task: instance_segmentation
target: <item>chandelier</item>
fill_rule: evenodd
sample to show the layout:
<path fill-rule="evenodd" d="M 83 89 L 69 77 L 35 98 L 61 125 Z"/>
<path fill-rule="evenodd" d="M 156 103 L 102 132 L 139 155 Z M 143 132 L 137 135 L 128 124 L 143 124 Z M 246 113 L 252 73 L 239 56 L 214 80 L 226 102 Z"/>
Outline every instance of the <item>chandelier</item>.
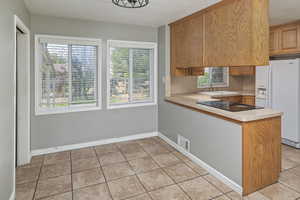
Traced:
<path fill-rule="evenodd" d="M 118 6 L 126 8 L 141 8 L 147 6 L 149 4 L 149 0 L 112 0 L 113 3 Z"/>

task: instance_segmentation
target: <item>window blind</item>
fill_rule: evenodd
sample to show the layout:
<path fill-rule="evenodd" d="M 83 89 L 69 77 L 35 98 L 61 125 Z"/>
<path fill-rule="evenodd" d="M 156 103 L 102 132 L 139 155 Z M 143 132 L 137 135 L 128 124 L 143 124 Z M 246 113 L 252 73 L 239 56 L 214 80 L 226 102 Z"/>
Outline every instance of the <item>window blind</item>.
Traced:
<path fill-rule="evenodd" d="M 109 60 L 110 64 L 109 69 L 109 78 L 110 82 L 109 93 L 109 105 L 112 106 L 154 102 L 154 57 L 155 45 L 148 43 L 142 44 L 144 43 L 133 42 L 131 45 L 131 42 L 113 41 L 109 41 Z"/>
<path fill-rule="evenodd" d="M 198 77 L 197 87 L 199 88 L 218 87 L 227 87 L 229 83 L 228 75 L 229 77 L 228 71 L 228 67 L 211 67 L 209 68 L 205 68 L 205 70 L 204 75 Z"/>
<path fill-rule="evenodd" d="M 72 44 L 69 42 L 68 44 L 58 43 L 48 43 L 52 40 L 43 39 L 45 40 L 39 40 L 40 49 L 39 76 L 39 97 L 39 108 L 50 111 L 57 109 L 63 109 L 65 110 L 77 107 L 98 106 L 98 82 L 97 78 L 98 70 L 98 46 L 78 44 Z"/>

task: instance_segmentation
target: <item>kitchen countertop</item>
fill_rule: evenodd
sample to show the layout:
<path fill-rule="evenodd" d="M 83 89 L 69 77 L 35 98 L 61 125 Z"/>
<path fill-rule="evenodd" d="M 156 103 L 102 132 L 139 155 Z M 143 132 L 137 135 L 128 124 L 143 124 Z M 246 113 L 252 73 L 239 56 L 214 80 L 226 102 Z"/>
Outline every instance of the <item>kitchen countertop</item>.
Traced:
<path fill-rule="evenodd" d="M 248 122 L 253 121 L 270 118 L 281 116 L 284 114 L 281 112 L 270 109 L 259 109 L 246 111 L 236 112 L 231 112 L 203 105 L 201 105 L 197 104 L 197 101 L 218 101 L 218 99 L 215 99 L 215 95 L 214 97 L 208 95 L 198 94 L 200 93 L 196 94 L 189 94 L 175 95 L 170 97 L 166 97 L 165 100 L 172 103 L 195 110 L 201 111 L 209 114 L 216 115 L 226 118 L 233 121 L 240 122 Z M 250 93 L 245 94 L 247 97 Z"/>

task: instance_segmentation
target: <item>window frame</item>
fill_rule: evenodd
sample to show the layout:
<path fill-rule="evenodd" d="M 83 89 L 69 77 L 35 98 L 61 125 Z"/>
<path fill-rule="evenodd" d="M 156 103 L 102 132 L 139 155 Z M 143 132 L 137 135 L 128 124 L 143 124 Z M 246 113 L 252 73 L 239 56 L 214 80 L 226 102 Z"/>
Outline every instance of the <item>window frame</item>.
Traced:
<path fill-rule="evenodd" d="M 128 108 L 135 107 L 150 106 L 157 105 L 157 99 L 158 93 L 157 95 L 158 89 L 157 91 L 158 83 L 158 67 L 158 47 L 157 43 L 151 42 L 128 41 L 119 40 L 108 40 L 107 43 L 107 95 L 106 102 L 108 111 L 109 110 L 113 109 Z M 132 102 L 120 104 L 111 105 L 110 102 L 110 88 L 111 90 L 110 81 L 111 78 L 110 73 L 110 68 L 111 70 L 110 61 L 111 61 L 110 48 L 111 46 L 115 46 L 123 48 L 138 48 L 149 49 L 153 49 L 153 69 L 151 69 L 153 72 L 153 77 L 150 79 L 154 82 L 151 84 L 152 94 L 152 101 L 147 102 L 143 101 L 139 102 Z"/>
<path fill-rule="evenodd" d="M 225 70 L 226 70 L 226 75 L 223 74 L 223 76 L 227 76 L 226 77 L 227 82 L 223 84 L 212 84 L 211 82 L 211 78 L 212 74 L 211 72 L 213 67 L 209 67 L 209 71 L 210 79 L 209 77 L 210 83 L 210 84 L 203 86 L 199 86 L 198 84 L 198 78 L 197 81 L 197 88 L 199 89 L 214 88 L 224 88 L 229 87 L 229 67 L 222 67 L 226 69 L 222 69 Z M 197 77 L 199 78 L 201 76 Z"/>
<path fill-rule="evenodd" d="M 102 76 L 102 39 L 96 38 L 77 37 L 52 35 L 36 34 L 35 37 L 35 47 L 34 51 L 35 59 L 34 69 L 35 71 L 35 81 L 34 85 L 35 89 L 35 116 L 43 115 L 60 114 L 76 112 L 92 111 L 97 110 L 101 110 L 102 108 L 102 79 L 101 74 Z M 85 105 L 75 105 L 71 107 L 66 107 L 50 109 L 41 109 L 39 105 L 40 98 L 41 94 L 41 86 L 40 88 L 41 83 L 40 76 L 40 55 L 41 51 L 39 43 L 40 43 L 40 39 L 54 40 L 58 40 L 65 41 L 72 43 L 73 41 L 77 41 L 79 43 L 76 45 L 83 45 L 88 42 L 95 43 L 97 47 L 97 71 L 96 75 L 97 85 L 96 83 L 97 91 L 97 102 L 96 106 L 92 105 L 93 106 Z"/>

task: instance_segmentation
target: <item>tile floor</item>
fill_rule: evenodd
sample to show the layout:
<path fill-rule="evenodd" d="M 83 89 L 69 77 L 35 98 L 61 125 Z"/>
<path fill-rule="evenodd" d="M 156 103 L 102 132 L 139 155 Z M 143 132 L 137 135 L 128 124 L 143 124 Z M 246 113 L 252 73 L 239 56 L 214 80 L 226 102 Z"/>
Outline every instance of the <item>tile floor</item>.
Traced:
<path fill-rule="evenodd" d="M 158 137 L 99 146 L 41 156 L 33 157 L 30 164 L 17 168 L 16 185 L 16 199 L 19 200 L 208 200 L 212 199 L 219 200 L 234 200 L 243 199 L 239 195 L 186 157 L 177 151 Z M 300 151 L 283 145 L 282 172 L 279 183 L 275 184 L 244 198 L 246 200 L 291 200 L 300 199 Z"/>

